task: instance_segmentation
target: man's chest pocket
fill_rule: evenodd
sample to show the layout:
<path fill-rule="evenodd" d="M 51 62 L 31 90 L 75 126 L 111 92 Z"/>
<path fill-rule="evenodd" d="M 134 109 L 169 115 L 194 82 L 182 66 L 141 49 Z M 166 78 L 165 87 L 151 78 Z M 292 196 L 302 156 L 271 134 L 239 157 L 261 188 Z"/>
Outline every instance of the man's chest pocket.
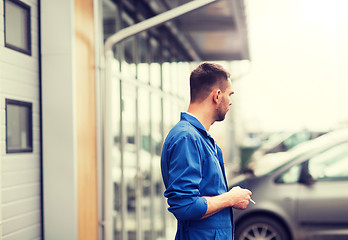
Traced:
<path fill-rule="evenodd" d="M 209 195 L 207 196 L 212 196 L 226 192 L 226 187 L 224 182 L 224 178 L 220 164 L 217 158 L 214 156 L 208 155 L 210 156 L 205 157 L 203 164 L 203 168 L 202 170 L 203 176 L 201 184 L 201 188 L 205 194 Z"/>

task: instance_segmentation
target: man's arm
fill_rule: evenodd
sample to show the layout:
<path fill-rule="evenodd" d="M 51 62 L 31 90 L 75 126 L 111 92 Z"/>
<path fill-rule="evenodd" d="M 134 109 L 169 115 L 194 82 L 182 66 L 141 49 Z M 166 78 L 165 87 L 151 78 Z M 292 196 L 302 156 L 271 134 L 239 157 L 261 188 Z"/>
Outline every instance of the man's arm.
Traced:
<path fill-rule="evenodd" d="M 231 190 L 223 194 L 211 197 L 204 197 L 207 201 L 207 205 L 208 207 L 206 212 L 202 219 L 206 218 L 220 211 L 225 208 L 230 207 L 232 207 L 238 209 L 245 209 L 249 203 L 250 199 L 251 191 L 237 187 L 233 187 Z"/>
<path fill-rule="evenodd" d="M 178 220 L 198 220 L 207 212 L 207 206 L 206 199 L 201 196 L 199 189 L 202 177 L 201 160 L 198 149 L 197 142 L 191 135 L 184 131 L 181 131 L 181 136 L 177 136 L 174 142 L 171 143 L 164 151 L 164 156 L 162 156 L 162 167 L 164 174 L 164 179 L 167 183 L 166 190 L 163 195 L 168 199 L 169 211 L 173 213 Z"/>

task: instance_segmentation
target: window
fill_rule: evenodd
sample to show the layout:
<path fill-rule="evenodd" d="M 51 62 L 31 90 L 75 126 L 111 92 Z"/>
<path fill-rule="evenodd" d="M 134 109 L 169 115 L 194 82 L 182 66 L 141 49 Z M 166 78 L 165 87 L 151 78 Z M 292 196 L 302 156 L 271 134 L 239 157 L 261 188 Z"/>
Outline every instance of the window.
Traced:
<path fill-rule="evenodd" d="M 297 183 L 300 175 L 301 165 L 295 165 L 282 174 L 276 179 L 276 183 L 281 183 L 290 184 Z"/>
<path fill-rule="evenodd" d="M 23 102 L 7 99 L 6 100 L 6 139 L 7 153 L 29 152 L 33 152 L 32 135 L 32 103 Z"/>
<path fill-rule="evenodd" d="M 5 46 L 12 49 L 22 52 L 26 54 L 31 55 L 31 35 L 30 31 L 31 27 L 30 16 L 30 6 L 27 5 L 17 0 L 4 0 L 4 12 L 5 34 Z"/>
<path fill-rule="evenodd" d="M 315 156 L 309 160 L 308 169 L 312 177 L 318 181 L 328 181 L 335 180 L 348 179 L 348 167 L 347 163 L 348 159 L 348 143 L 343 143 L 332 147 L 325 151 Z"/>

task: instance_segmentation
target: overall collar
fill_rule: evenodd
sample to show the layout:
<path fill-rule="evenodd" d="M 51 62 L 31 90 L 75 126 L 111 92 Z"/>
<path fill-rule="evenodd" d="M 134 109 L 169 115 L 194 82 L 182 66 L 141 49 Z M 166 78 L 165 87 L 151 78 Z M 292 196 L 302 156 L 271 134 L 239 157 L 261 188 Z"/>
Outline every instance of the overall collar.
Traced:
<path fill-rule="evenodd" d="M 203 136 L 207 137 L 212 140 L 211 141 L 215 142 L 215 141 L 211 135 L 209 134 L 201 123 L 193 114 L 185 112 L 182 112 L 181 115 L 181 120 L 185 120 L 187 121 L 197 129 L 203 134 Z"/>

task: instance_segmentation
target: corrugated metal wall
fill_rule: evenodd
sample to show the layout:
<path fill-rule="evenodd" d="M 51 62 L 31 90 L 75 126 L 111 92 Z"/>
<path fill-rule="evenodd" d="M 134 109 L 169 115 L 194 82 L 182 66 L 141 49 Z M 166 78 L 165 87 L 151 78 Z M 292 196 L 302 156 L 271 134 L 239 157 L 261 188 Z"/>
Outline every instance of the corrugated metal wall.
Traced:
<path fill-rule="evenodd" d="M 31 20 L 31 56 L 12 49 L 5 47 L 4 36 L 5 27 L 4 24 L 4 0 L 0 0 L 0 132 L 1 188 L 1 231 L 1 239 L 5 240 L 14 239 L 41 239 L 41 208 L 40 204 L 41 200 L 40 185 L 40 122 L 39 73 L 38 44 L 39 40 L 38 27 L 38 0 L 28 0 L 20 1 L 30 6 Z M 5 103 L 6 99 L 10 99 L 32 103 L 33 135 L 33 152 L 19 153 L 6 153 L 6 118 Z"/>

